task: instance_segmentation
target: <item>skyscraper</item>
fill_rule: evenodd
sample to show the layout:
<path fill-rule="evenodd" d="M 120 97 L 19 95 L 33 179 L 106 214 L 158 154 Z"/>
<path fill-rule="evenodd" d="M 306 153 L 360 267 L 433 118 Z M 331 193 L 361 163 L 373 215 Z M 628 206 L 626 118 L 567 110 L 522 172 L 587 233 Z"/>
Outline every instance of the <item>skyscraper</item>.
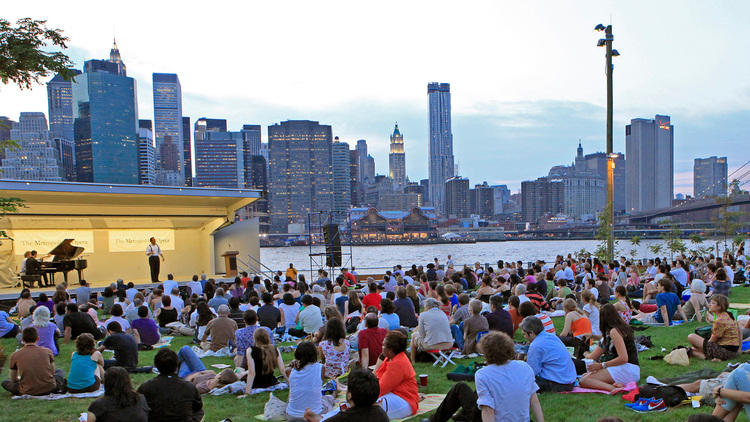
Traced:
<path fill-rule="evenodd" d="M 241 131 L 243 142 L 243 150 L 245 170 L 245 175 L 246 187 L 250 187 L 253 177 L 252 173 L 254 169 L 252 157 L 255 156 L 260 156 L 261 142 L 261 129 L 260 125 L 253 125 L 245 124 Z"/>
<path fill-rule="evenodd" d="M 389 171 L 389 176 L 394 182 L 396 189 L 402 188 L 406 183 L 405 153 L 404 150 L 404 139 L 398 128 L 398 124 L 396 123 L 394 130 L 390 137 Z"/>
<path fill-rule="evenodd" d="M 271 197 L 271 228 L 273 232 L 282 233 L 287 232 L 289 223 L 306 223 L 309 212 L 330 211 L 333 206 L 332 165 L 332 133 L 330 125 L 320 125 L 318 121 L 288 120 L 268 127 L 269 161 L 269 190 Z"/>
<path fill-rule="evenodd" d="M 10 131 L 14 122 L 14 121 L 5 116 L 0 116 L 0 143 L 1 143 L 10 139 Z M 0 147 L 0 160 L 5 157 L 5 148 Z"/>
<path fill-rule="evenodd" d="M 474 189 L 470 189 L 471 214 L 479 215 L 481 218 L 488 219 L 498 213 L 495 210 L 495 190 L 492 186 L 491 188 L 486 181 L 481 184 L 477 184 Z"/>
<path fill-rule="evenodd" d="M 620 213 L 626 211 L 626 161 L 625 154 L 621 153 L 616 153 L 617 157 L 614 160 L 614 209 L 615 213 Z M 591 153 L 584 156 L 584 165 L 587 170 L 595 172 L 606 184 L 607 172 L 607 158 L 606 153 L 602 152 Z M 576 164 L 578 167 L 578 160 Z"/>
<path fill-rule="evenodd" d="M 545 214 L 557 214 L 563 212 L 564 206 L 564 182 L 549 180 L 546 176 L 533 181 L 523 181 L 521 185 L 521 208 L 524 221 L 536 224 L 540 218 Z"/>
<path fill-rule="evenodd" d="M 154 132 L 158 157 L 158 182 L 163 185 L 185 186 L 184 160 L 184 140 L 182 116 L 182 105 L 181 86 L 177 75 L 165 73 L 152 73 L 153 89 L 154 119 Z"/>
<path fill-rule="evenodd" d="M 626 126 L 626 209 L 630 213 L 670 207 L 674 194 L 674 166 L 673 161 L 674 135 L 669 116 L 661 115 L 656 115 L 654 119 L 631 119 L 631 124 Z"/>
<path fill-rule="evenodd" d="M 85 72 L 75 77 L 73 86 L 73 109 L 77 180 L 84 182 L 138 184 L 137 102 L 135 79 L 125 76 L 125 66 L 115 45 L 110 55 L 110 61 L 90 60 L 84 63 Z"/>
<path fill-rule="evenodd" d="M 350 158 L 350 191 L 351 205 L 356 207 L 360 206 L 362 194 L 360 190 L 359 177 L 359 173 L 358 154 L 356 150 L 349 150 Z"/>
<path fill-rule="evenodd" d="M 61 181 L 63 174 L 59 157 L 59 153 L 50 137 L 45 114 L 40 112 L 22 112 L 18 122 L 13 124 L 10 133 L 10 138 L 18 143 L 18 148 L 6 148 L 5 156 L 2 160 L 1 174 L 3 178 L 25 180 Z"/>
<path fill-rule="evenodd" d="M 49 126 L 50 134 L 51 138 L 63 138 L 72 141 L 74 140 L 73 107 L 72 80 L 66 80 L 59 74 L 47 83 L 48 104 Z M 73 70 L 74 76 L 82 73 L 78 70 Z"/>
<path fill-rule="evenodd" d="M 445 181 L 454 176 L 453 140 L 451 126 L 451 107 L 450 84 L 432 82 L 428 84 L 429 108 L 429 172 L 430 190 L 429 197 L 432 204 L 439 213 L 445 213 Z"/>
<path fill-rule="evenodd" d="M 469 179 L 456 176 L 445 181 L 445 214 L 450 217 L 463 218 L 468 217 L 470 214 L 469 181 Z"/>
<path fill-rule="evenodd" d="M 150 120 L 139 120 L 138 137 L 139 184 L 156 184 L 156 154 L 153 137 L 153 132 L 152 125 Z"/>
<path fill-rule="evenodd" d="M 727 157 L 719 157 L 714 156 L 707 158 L 696 158 L 694 161 L 694 179 L 693 186 L 695 198 L 707 198 L 726 195 L 727 191 L 728 175 Z"/>
<path fill-rule="evenodd" d="M 185 186 L 192 186 L 192 175 L 193 171 L 192 166 L 192 151 L 191 132 L 190 117 L 184 116 L 182 118 L 183 148 L 183 171 L 185 175 Z"/>
<path fill-rule="evenodd" d="M 332 151 L 333 191 L 333 211 L 346 211 L 351 206 L 351 190 L 350 177 L 351 173 L 349 144 L 341 141 L 336 137 L 332 145 Z"/>
<path fill-rule="evenodd" d="M 193 180 L 193 186 L 202 187 L 239 188 L 245 188 L 245 171 L 243 134 L 239 132 L 231 132 L 215 130 L 203 130 L 208 128 L 207 119 L 199 119 L 195 125 L 195 160 L 196 174 Z M 221 123 L 212 127 L 217 129 L 221 127 Z M 223 127 L 226 128 L 225 121 Z"/>

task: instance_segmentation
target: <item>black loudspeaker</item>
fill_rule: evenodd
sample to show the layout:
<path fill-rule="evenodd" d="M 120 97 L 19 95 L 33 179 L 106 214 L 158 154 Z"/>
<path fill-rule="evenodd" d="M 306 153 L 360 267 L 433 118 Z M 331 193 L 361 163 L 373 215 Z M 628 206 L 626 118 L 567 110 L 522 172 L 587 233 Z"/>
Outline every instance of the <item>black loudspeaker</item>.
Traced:
<path fill-rule="evenodd" d="M 334 267 L 340 267 L 342 264 L 342 255 L 341 244 L 338 225 L 334 224 L 328 224 L 323 226 L 323 230 L 326 253 L 326 266 L 331 268 Z"/>

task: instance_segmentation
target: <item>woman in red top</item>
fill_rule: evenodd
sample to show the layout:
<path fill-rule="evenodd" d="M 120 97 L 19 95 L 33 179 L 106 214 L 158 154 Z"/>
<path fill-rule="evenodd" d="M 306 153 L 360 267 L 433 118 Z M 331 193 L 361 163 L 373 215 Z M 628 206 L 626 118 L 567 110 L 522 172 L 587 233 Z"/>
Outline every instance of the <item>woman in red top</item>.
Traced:
<path fill-rule="evenodd" d="M 418 412 L 419 399 L 416 375 L 409 358 L 405 353 L 407 346 L 407 337 L 399 330 L 389 331 L 383 342 L 383 354 L 385 358 L 376 371 L 380 386 L 380 397 L 377 401 L 386 412 L 390 420 L 406 418 L 414 415 Z"/>

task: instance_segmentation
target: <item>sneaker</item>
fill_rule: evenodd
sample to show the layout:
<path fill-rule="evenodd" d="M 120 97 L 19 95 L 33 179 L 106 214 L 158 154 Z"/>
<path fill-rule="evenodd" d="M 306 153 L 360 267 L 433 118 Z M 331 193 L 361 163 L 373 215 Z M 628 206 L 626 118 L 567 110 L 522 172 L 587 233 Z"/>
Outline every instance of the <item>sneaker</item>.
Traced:
<path fill-rule="evenodd" d="M 667 410 L 667 407 L 663 399 L 659 399 L 657 400 L 652 400 L 647 406 L 647 410 L 644 412 L 662 412 Z"/>
<path fill-rule="evenodd" d="M 633 403 L 626 403 L 625 406 L 629 408 L 633 409 L 637 407 L 641 407 L 646 406 L 650 403 L 652 399 L 650 398 L 642 398 Z"/>
<path fill-rule="evenodd" d="M 652 402 L 656 401 L 657 400 L 652 398 L 648 398 L 646 399 L 642 399 L 637 402 L 641 403 L 638 405 L 630 406 L 631 409 L 637 412 L 642 413 L 648 412 L 649 407 Z"/>

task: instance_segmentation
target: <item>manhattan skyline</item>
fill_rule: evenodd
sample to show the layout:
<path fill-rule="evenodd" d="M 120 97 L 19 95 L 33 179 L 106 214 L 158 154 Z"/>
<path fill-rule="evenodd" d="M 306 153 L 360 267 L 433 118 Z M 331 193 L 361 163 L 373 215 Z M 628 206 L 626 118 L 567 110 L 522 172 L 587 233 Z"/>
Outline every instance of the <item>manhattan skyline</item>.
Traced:
<path fill-rule="evenodd" d="M 364 20 L 355 6 L 344 3 L 294 4 L 287 17 L 296 31 L 272 31 L 272 23 L 257 18 L 250 26 L 241 16 L 269 16 L 280 11 L 276 5 L 261 5 L 214 7 L 198 15 L 188 14 L 172 21 L 159 19 L 167 5 L 149 5 L 150 14 L 142 14 L 144 3 L 137 2 L 106 21 L 94 22 L 52 2 L 41 2 L 35 13 L 13 4 L 7 5 L 6 18 L 13 20 L 26 16 L 49 20 L 49 26 L 62 28 L 71 39 L 68 53 L 80 69 L 85 59 L 106 57 L 114 34 L 130 75 L 138 81 L 138 119 L 153 119 L 151 73 L 177 73 L 183 88 L 183 115 L 196 119 L 205 115 L 228 119 L 230 130 L 239 130 L 245 122 L 256 122 L 266 126 L 289 119 L 310 119 L 332 126 L 334 134 L 351 145 L 365 138 L 379 174 L 387 174 L 389 138 L 394 120 L 406 135 L 407 176 L 414 182 L 427 177 L 428 113 L 425 83 L 438 80 L 451 83 L 454 154 L 460 175 L 474 183 L 507 184 L 516 193 L 522 180 L 533 180 L 555 165 L 571 163 L 579 138 L 587 152 L 604 150 L 604 92 L 603 51 L 596 48 L 595 23 L 614 23 L 620 55 L 615 62 L 615 150 L 625 151 L 625 125 L 632 119 L 668 113 L 675 127 L 675 193 L 692 194 L 693 158 L 728 155 L 729 173 L 750 158 L 746 146 L 750 111 L 750 81 L 742 70 L 748 67 L 748 58 L 730 52 L 748 43 L 747 29 L 739 21 L 750 9 L 743 3 L 722 3 L 720 7 L 697 3 L 659 2 L 643 14 L 644 1 L 618 5 L 612 2 L 576 4 L 576 8 L 535 2 L 527 4 L 481 3 L 456 8 L 448 3 L 378 4 Z M 26 91 L 0 85 L 0 114 L 17 120 L 19 112 L 47 111 L 45 85 Z M 266 60 L 273 52 L 287 48 L 304 60 L 326 50 L 326 59 L 318 66 L 302 69 L 290 60 Z M 393 34 L 378 26 L 392 17 L 406 28 Z M 221 32 L 211 31 L 219 16 L 224 19 Z M 197 60 L 206 48 L 211 48 L 211 59 Z"/>

